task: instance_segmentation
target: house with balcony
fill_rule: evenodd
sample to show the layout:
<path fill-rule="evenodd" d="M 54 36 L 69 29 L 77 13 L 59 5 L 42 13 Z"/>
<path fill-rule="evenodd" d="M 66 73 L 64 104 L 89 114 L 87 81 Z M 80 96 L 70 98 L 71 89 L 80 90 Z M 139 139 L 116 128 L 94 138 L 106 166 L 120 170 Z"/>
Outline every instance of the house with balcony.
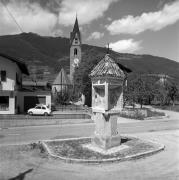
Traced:
<path fill-rule="evenodd" d="M 18 59 L 2 53 L 0 53 L 0 114 L 11 114 L 22 113 L 26 112 L 28 108 L 34 107 L 37 104 L 42 103 L 50 106 L 51 104 L 51 90 L 49 89 L 44 89 L 44 84 L 40 89 L 37 85 L 37 83 L 28 85 L 29 86 L 23 84 L 22 79 L 22 75 L 29 75 L 28 69 L 25 63 L 22 61 Z"/>

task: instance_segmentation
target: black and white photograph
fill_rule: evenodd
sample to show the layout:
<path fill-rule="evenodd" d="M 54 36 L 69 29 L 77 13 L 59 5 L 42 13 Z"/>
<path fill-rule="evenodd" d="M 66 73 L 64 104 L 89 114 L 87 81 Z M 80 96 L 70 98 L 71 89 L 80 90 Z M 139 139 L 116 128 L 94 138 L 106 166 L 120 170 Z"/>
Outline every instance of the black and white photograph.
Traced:
<path fill-rule="evenodd" d="M 179 0 L 0 0 L 0 180 L 179 180 Z"/>

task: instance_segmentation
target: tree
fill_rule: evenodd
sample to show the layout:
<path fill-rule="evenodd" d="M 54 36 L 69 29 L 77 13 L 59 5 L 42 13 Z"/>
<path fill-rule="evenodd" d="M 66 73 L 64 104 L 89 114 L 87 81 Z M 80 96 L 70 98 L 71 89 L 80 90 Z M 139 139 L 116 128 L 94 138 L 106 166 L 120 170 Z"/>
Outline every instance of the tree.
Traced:
<path fill-rule="evenodd" d="M 143 103 L 150 105 L 152 104 L 150 103 L 154 100 L 155 96 L 156 88 L 155 89 L 155 84 L 157 80 L 157 78 L 155 77 L 149 76 L 145 76 L 144 75 L 143 80 L 145 83 L 146 97 L 145 102 Z"/>
<path fill-rule="evenodd" d="M 63 105 L 64 104 L 69 100 L 70 96 L 68 92 L 57 92 L 54 98 L 55 98 L 55 103 Z"/>
<path fill-rule="evenodd" d="M 124 107 L 126 104 L 127 103 L 133 106 L 134 109 L 135 103 L 134 88 L 133 81 L 129 80 L 128 82 L 129 82 L 127 86 L 124 86 Z"/>
<path fill-rule="evenodd" d="M 178 94 L 178 90 L 176 84 L 172 83 L 168 88 L 168 95 L 172 102 L 173 106 L 175 105 L 175 99 L 177 98 Z"/>
<path fill-rule="evenodd" d="M 144 104 L 151 104 L 151 102 L 154 98 L 156 89 L 155 88 L 154 83 L 155 85 L 156 80 L 155 78 L 143 75 L 136 74 L 132 74 L 129 78 L 128 81 L 128 85 L 125 89 L 124 94 L 124 99 L 134 106 L 135 103 L 140 103 L 141 109 L 143 105 Z"/>
<path fill-rule="evenodd" d="M 160 101 L 160 105 L 169 105 L 172 100 L 172 102 L 173 106 L 175 102 L 176 97 L 177 99 L 178 94 L 178 90 L 176 84 L 174 82 L 170 82 L 168 79 L 165 83 L 156 83 L 156 90 L 157 88 L 156 94 L 156 98 Z"/>
<path fill-rule="evenodd" d="M 80 63 L 78 68 L 75 68 L 74 79 L 75 91 L 79 92 L 85 95 L 85 105 L 91 106 L 91 80 L 89 76 L 92 70 L 97 64 L 104 56 L 104 54 L 97 55 L 89 52 L 89 54 L 87 54 L 84 56 L 83 57 L 81 63 Z M 91 51 L 93 51 L 92 49 Z"/>
<path fill-rule="evenodd" d="M 137 77 L 139 78 L 135 79 L 133 83 L 134 87 L 134 95 L 135 95 L 134 99 L 138 104 L 139 102 L 142 109 L 142 106 L 146 98 L 147 92 L 145 88 L 145 83 L 141 77 Z"/>

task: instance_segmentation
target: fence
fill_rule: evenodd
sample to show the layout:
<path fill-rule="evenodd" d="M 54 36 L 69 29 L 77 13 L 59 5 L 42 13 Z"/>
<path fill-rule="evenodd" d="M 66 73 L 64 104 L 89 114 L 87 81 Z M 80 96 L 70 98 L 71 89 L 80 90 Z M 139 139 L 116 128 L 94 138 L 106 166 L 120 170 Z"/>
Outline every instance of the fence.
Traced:
<path fill-rule="evenodd" d="M 52 111 L 55 111 L 53 112 L 57 111 L 66 112 L 64 111 L 79 112 L 91 113 L 91 108 L 87 106 L 79 105 L 71 104 L 69 105 L 56 105 L 53 107 L 52 105 Z"/>

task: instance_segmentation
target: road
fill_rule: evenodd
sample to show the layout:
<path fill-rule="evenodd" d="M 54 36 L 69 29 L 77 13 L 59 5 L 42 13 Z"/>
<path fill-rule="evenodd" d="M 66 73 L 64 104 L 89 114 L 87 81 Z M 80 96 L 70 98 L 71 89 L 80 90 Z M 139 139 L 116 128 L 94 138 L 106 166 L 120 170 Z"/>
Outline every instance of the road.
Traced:
<path fill-rule="evenodd" d="M 62 162 L 62 161 L 50 159 L 48 161 L 40 163 L 39 168 L 32 173 L 26 176 L 26 180 L 50 180 L 48 179 L 57 180 L 67 180 L 71 179 L 76 180 L 110 180 L 108 179 L 117 180 L 179 180 L 179 144 L 179 130 L 173 130 L 169 131 L 162 131 L 147 133 L 137 133 L 134 135 L 142 139 L 149 139 L 154 140 L 163 144 L 166 146 L 165 150 L 161 152 L 148 157 L 130 161 L 105 164 L 96 164 L 91 165 L 85 164 L 71 164 Z"/>
<path fill-rule="evenodd" d="M 67 180 L 71 179 L 78 180 L 97 180 L 95 179 L 104 180 L 112 179 L 116 180 L 175 180 L 179 179 L 179 120 L 176 119 L 168 120 L 147 121 L 131 122 L 118 124 L 119 133 L 124 134 L 128 134 L 142 139 L 153 140 L 165 145 L 165 150 L 161 152 L 148 157 L 131 161 L 111 163 L 107 164 L 95 164 L 91 165 L 85 164 L 71 164 L 55 159 L 42 159 L 37 163 L 37 157 L 33 161 L 29 158 L 28 162 L 19 161 L 19 159 L 8 164 L 10 169 L 3 169 L 2 165 L 2 171 L 5 176 L 15 177 L 20 173 L 33 167 L 33 171 L 26 175 L 25 179 L 28 180 Z M 0 145 L 11 144 L 16 144 L 41 140 L 46 139 L 71 137 L 88 136 L 92 135 L 94 130 L 94 126 L 91 122 L 90 124 L 85 124 L 50 126 L 16 128 L 4 129 L 0 130 Z M 16 171 L 10 172 L 16 167 Z"/>
<path fill-rule="evenodd" d="M 1 129 L 0 132 L 0 144 L 12 144 L 37 141 L 47 139 L 60 138 L 75 137 L 79 137 L 92 136 L 94 131 L 94 124 L 90 123 L 89 124 L 85 124 L 65 125 L 45 126 L 25 127 L 17 128 Z M 170 118 L 169 120 L 143 121 L 134 122 L 134 121 L 130 123 L 124 123 L 118 124 L 118 129 L 120 134 L 138 133 L 145 132 L 152 132 L 168 130 L 175 130 L 179 129 L 179 120 L 175 119 L 171 120 Z"/>

